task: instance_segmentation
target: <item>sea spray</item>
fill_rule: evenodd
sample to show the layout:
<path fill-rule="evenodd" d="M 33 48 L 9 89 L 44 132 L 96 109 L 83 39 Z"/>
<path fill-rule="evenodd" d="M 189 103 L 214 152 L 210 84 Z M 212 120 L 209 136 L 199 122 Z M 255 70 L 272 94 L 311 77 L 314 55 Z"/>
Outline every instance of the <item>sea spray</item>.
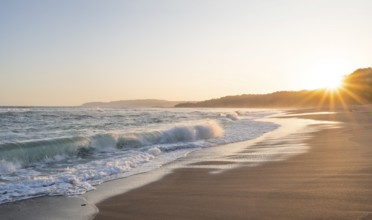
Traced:
<path fill-rule="evenodd" d="M 21 167 L 20 166 L 17 162 L 10 162 L 2 159 L 1 161 L 0 159 L 0 175 L 9 174 L 16 172 L 17 169 Z"/>

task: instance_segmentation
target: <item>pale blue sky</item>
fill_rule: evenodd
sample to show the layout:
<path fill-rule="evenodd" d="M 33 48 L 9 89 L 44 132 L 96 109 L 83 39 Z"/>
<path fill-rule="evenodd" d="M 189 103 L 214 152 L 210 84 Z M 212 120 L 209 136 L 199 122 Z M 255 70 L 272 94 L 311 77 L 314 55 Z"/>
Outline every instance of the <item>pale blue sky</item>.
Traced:
<path fill-rule="evenodd" d="M 175 100 L 199 100 L 246 93 L 265 93 L 281 90 L 311 89 L 327 85 L 320 77 L 333 78 L 349 73 L 357 68 L 372 66 L 372 12 L 372 1 L 363 0 L 312 0 L 306 1 L 274 0 L 270 1 L 256 0 L 209 0 L 148 0 L 118 1 L 106 0 L 49 0 L 41 1 L 0 0 L 0 105 L 75 105 L 90 101 L 108 101 L 112 100 L 152 98 Z"/>

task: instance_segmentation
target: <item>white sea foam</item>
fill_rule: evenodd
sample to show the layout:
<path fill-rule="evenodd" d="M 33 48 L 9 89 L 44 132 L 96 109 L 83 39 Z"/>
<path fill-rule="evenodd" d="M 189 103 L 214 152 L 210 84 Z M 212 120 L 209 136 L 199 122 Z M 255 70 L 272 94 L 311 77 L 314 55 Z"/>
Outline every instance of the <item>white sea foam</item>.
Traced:
<path fill-rule="evenodd" d="M 152 147 L 154 148 L 150 148 L 147 152 L 152 155 L 155 156 L 157 156 L 161 154 L 162 153 L 159 147 Z"/>
<path fill-rule="evenodd" d="M 225 116 L 228 118 L 235 121 L 238 120 L 239 120 L 239 116 L 237 112 L 232 112 L 230 113 L 229 113 Z"/>
<path fill-rule="evenodd" d="M 20 167 L 19 163 L 15 162 L 11 162 L 4 160 L 0 160 L 0 175 L 5 174 L 10 174 L 16 172 L 16 170 Z"/>
<path fill-rule="evenodd" d="M 161 133 L 162 138 L 161 139 L 160 143 L 165 144 L 179 142 L 187 142 L 205 139 L 213 138 L 218 137 L 222 137 L 224 133 L 224 131 L 218 123 L 214 121 L 210 120 L 209 120 L 204 123 L 191 126 L 177 126 L 171 129 L 165 131 Z"/>

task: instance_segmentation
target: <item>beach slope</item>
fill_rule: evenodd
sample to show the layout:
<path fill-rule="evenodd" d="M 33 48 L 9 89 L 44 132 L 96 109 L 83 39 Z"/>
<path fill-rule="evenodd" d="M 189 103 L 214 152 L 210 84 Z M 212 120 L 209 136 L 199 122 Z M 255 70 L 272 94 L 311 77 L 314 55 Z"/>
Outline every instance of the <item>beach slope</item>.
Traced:
<path fill-rule="evenodd" d="M 287 160 L 267 163 L 256 167 L 244 167 L 230 170 L 217 174 L 210 174 L 210 170 L 189 168 L 179 169 L 161 180 L 140 188 L 104 201 L 97 205 L 100 211 L 95 220 L 132 219 L 297 219 L 359 219 L 363 220 L 372 219 L 372 115 L 367 112 L 344 112 L 333 114 L 317 114 L 294 116 L 303 118 L 342 122 L 337 128 L 321 127 L 315 132 L 311 133 L 311 138 L 305 141 L 311 147 L 309 152 L 295 156 Z M 265 147 L 271 147 L 268 142 L 259 142 Z M 287 140 L 283 139 L 281 144 Z"/>

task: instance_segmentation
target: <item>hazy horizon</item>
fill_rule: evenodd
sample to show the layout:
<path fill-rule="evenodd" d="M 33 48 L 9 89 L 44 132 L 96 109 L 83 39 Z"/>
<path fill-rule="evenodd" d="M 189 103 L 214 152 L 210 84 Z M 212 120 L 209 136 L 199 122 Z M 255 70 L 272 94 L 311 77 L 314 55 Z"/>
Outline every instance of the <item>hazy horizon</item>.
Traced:
<path fill-rule="evenodd" d="M 372 34 L 370 27 L 372 2 L 367 0 L 341 1 L 292 1 L 288 0 L 274 1 L 243 0 L 224 1 L 212 0 L 198 1 L 194 0 L 124 1 L 100 1 L 96 0 L 84 1 L 34 1 L 17 0 L 13 1 L 0 1 L 0 96 L 0 105 L 23 106 L 73 106 L 88 102 L 145 99 L 158 99 L 174 101 L 198 101 L 230 95 L 264 93 L 286 90 L 314 89 L 329 86 L 335 80 L 357 69 L 372 66 L 371 44 Z"/>

